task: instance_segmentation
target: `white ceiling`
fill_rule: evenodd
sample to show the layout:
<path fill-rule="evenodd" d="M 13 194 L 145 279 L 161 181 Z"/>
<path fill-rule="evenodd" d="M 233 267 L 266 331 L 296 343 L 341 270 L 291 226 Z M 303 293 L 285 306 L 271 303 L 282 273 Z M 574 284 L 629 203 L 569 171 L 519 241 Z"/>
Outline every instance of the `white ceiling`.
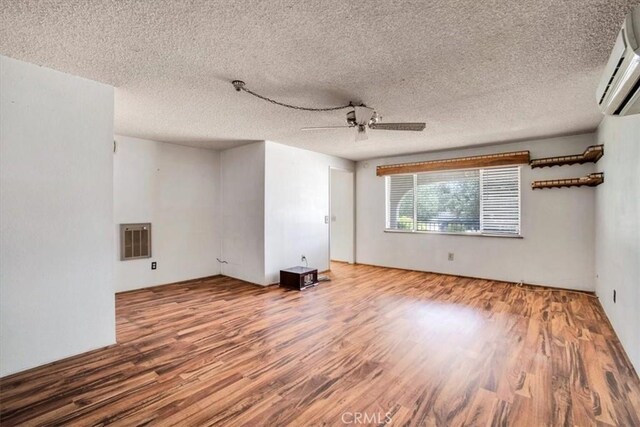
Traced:
<path fill-rule="evenodd" d="M 3 0 L 0 4 L 0 50 L 2 54 L 116 86 L 115 125 L 116 133 L 188 145 L 223 148 L 253 140 L 267 139 L 351 159 L 356 159 L 590 131 L 601 121 L 593 93 L 626 11 L 639 1 L 615 0 L 515 0 L 361 1 L 327 0 L 206 1 L 202 0 L 106 1 Z M 249 88 L 282 101 L 309 106 L 332 106 L 360 100 L 377 109 L 385 121 L 425 121 L 428 127 L 422 133 L 371 131 L 369 141 L 354 142 L 352 130 L 301 132 L 299 127 L 343 124 L 345 111 L 318 113 L 288 110 L 235 91 L 229 81 L 242 78 Z"/>

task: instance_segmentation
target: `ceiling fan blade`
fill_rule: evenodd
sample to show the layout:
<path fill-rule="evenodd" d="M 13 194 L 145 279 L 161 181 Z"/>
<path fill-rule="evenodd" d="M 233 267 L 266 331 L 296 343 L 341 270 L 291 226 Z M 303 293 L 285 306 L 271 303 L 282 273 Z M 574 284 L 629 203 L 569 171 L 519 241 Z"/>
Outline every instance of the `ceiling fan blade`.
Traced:
<path fill-rule="evenodd" d="M 305 127 L 300 129 L 303 131 L 322 130 L 340 129 L 345 128 L 350 128 L 353 126 L 323 126 L 321 127 Z"/>
<path fill-rule="evenodd" d="M 420 123 L 416 122 L 414 123 L 380 123 L 372 124 L 368 127 L 375 130 L 384 130 L 407 131 L 423 131 L 427 125 L 424 123 Z"/>

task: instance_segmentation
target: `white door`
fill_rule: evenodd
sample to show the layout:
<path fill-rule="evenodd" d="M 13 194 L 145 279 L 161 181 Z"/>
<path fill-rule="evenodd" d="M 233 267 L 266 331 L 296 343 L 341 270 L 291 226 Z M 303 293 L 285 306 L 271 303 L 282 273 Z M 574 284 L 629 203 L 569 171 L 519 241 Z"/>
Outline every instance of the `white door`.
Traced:
<path fill-rule="evenodd" d="M 354 263 L 354 172 L 337 169 L 330 169 L 330 259 L 333 261 L 341 261 L 350 263 Z"/>

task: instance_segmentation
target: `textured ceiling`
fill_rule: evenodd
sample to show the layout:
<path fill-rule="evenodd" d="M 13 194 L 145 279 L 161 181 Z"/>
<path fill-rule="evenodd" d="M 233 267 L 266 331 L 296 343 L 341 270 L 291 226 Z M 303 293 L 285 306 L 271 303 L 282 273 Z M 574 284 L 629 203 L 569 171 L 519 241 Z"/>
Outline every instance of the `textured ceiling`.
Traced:
<path fill-rule="evenodd" d="M 266 139 L 352 159 L 373 157 L 589 131 L 594 129 L 601 119 L 593 94 L 625 14 L 637 1 L 613 0 L 523 0 L 353 1 L 338 0 L 292 1 L 205 1 L 201 0 L 99 1 L 3 0 L 0 4 L 0 53 L 6 55 L 116 86 L 115 125 L 117 133 L 189 145 L 222 148 L 252 140 Z M 376 108 L 385 121 L 426 121 L 427 129 L 422 133 L 371 131 L 369 140 L 355 143 L 352 129 L 301 133 L 300 126 L 342 125 L 345 111 L 316 113 L 287 110 L 233 90 L 230 80 L 242 78 L 250 89 L 286 102 L 312 106 L 331 106 L 358 100 Z"/>

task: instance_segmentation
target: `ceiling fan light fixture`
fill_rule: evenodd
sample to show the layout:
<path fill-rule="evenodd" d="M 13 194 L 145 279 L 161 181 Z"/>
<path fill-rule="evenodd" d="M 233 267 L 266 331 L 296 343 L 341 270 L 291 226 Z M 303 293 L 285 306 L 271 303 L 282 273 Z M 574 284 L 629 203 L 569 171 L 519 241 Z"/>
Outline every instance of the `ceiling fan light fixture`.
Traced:
<path fill-rule="evenodd" d="M 369 122 L 369 126 L 370 125 L 376 124 L 380 122 L 382 118 L 381 114 L 380 116 L 376 111 L 374 111 L 372 117 Z"/>
<path fill-rule="evenodd" d="M 368 140 L 367 127 L 366 125 L 358 125 L 357 127 L 357 131 L 355 136 L 355 140 L 356 142 L 361 141 Z"/>
<path fill-rule="evenodd" d="M 310 127 L 304 128 L 301 130 L 314 130 L 344 128 L 352 128 L 356 127 L 356 141 L 367 139 L 367 128 L 374 130 L 405 131 L 423 131 L 426 125 L 424 122 L 414 123 L 381 123 L 382 117 L 372 108 L 367 106 L 361 102 L 357 104 L 350 102 L 346 105 L 331 107 L 318 108 L 314 107 L 307 107 L 284 103 L 257 93 L 247 88 L 245 82 L 241 80 L 233 80 L 231 83 L 237 92 L 245 92 L 253 96 L 276 105 L 292 109 L 305 111 L 324 112 L 340 110 L 350 108 L 346 115 L 346 122 L 347 126 L 332 126 Z"/>
<path fill-rule="evenodd" d="M 350 110 L 352 111 L 347 112 L 346 117 L 346 121 L 348 125 L 349 126 L 353 127 L 358 125 L 358 124 L 356 120 L 355 110 Z"/>

